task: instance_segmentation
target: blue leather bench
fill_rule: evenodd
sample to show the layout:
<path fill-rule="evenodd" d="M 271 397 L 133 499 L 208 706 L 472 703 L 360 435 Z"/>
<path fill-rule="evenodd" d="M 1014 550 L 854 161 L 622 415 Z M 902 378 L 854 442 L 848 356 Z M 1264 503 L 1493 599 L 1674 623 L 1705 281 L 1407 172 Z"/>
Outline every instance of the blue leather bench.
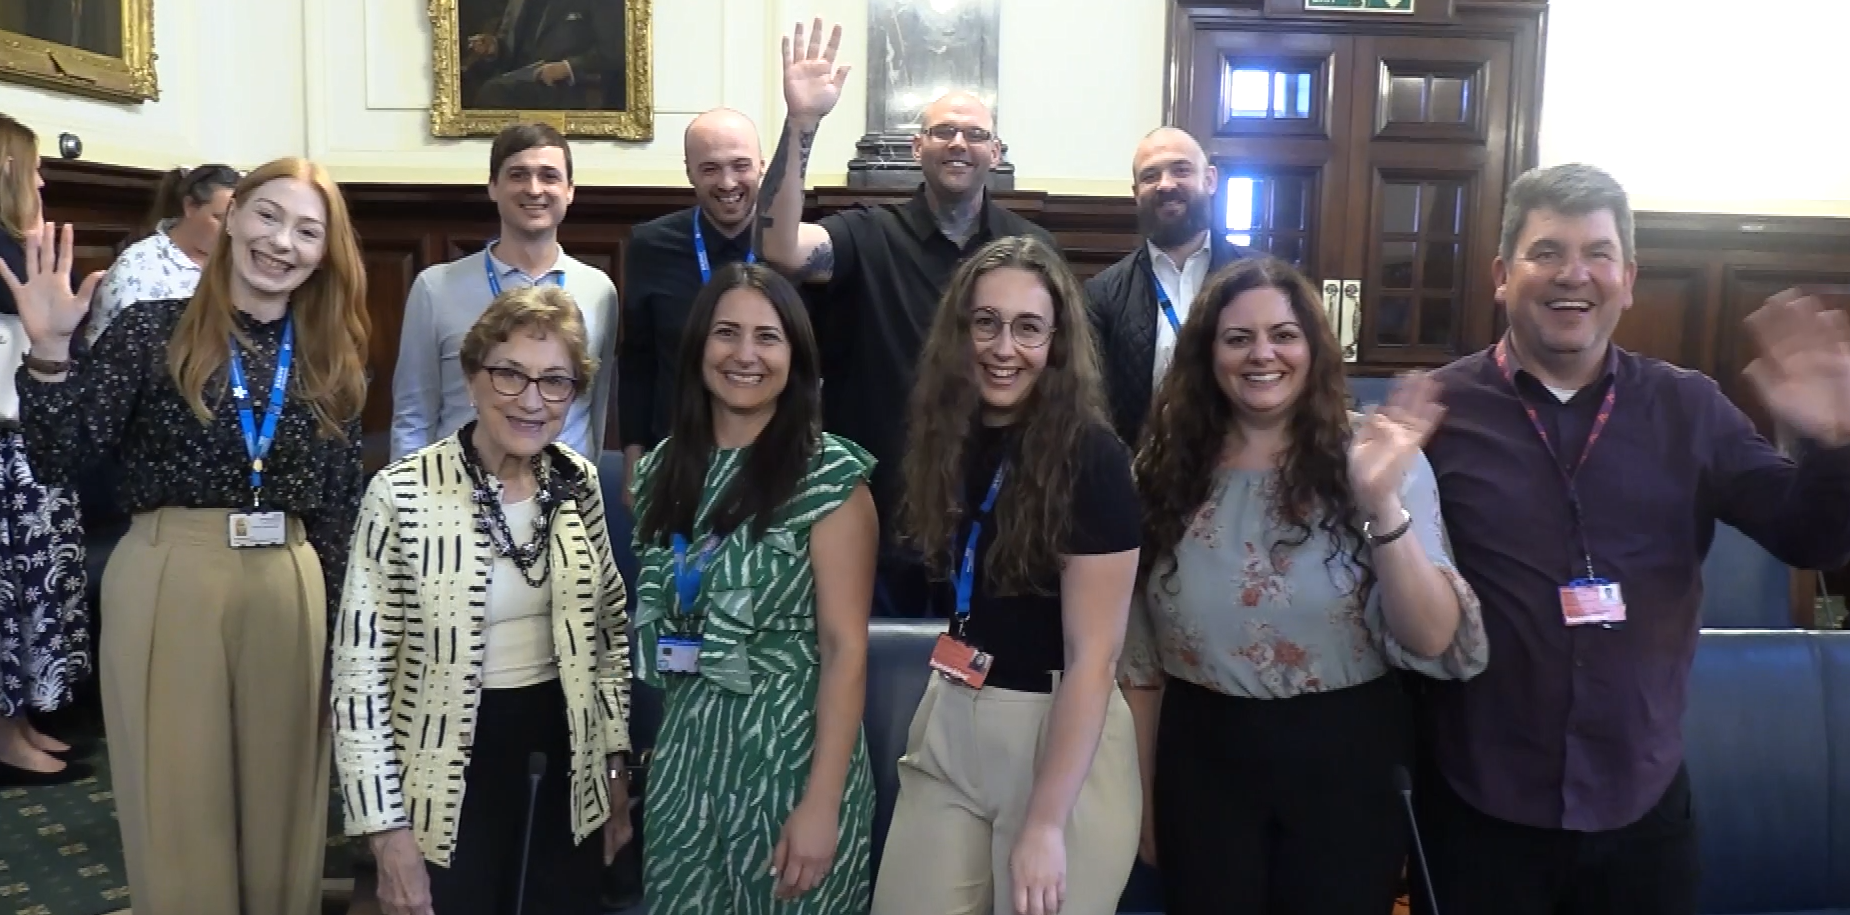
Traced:
<path fill-rule="evenodd" d="M 1687 754 L 1702 849 L 1700 911 L 1704 915 L 1850 915 L 1850 632 L 1712 630 L 1703 632 L 1690 685 L 1690 704 L 1685 723 Z"/>

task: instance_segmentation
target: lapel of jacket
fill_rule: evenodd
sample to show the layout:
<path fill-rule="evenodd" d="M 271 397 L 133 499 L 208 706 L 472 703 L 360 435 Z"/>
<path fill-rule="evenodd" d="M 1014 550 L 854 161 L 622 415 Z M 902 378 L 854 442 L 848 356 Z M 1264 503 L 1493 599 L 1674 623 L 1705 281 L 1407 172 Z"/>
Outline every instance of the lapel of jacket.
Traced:
<path fill-rule="evenodd" d="M 1133 257 L 1131 283 L 1133 306 L 1127 319 L 1134 334 L 1131 338 L 1139 342 L 1134 354 L 1132 385 L 1137 404 L 1148 404 L 1153 394 L 1153 380 L 1158 333 L 1159 307 L 1155 286 L 1156 281 L 1147 240 L 1140 239 Z"/>
<path fill-rule="evenodd" d="M 424 583 L 428 593 L 465 593 L 470 595 L 468 603 L 469 619 L 455 621 L 470 625 L 477 639 L 484 637 L 487 590 L 494 557 L 487 536 L 479 530 L 476 523 L 472 481 L 465 465 L 465 458 L 459 441 L 454 434 L 444 448 L 427 455 L 426 479 L 435 480 L 431 502 L 436 511 L 459 512 L 461 517 L 447 519 L 446 529 L 461 532 L 442 550 L 456 554 L 439 564 L 435 581 Z M 426 556 L 427 564 L 438 557 Z"/>

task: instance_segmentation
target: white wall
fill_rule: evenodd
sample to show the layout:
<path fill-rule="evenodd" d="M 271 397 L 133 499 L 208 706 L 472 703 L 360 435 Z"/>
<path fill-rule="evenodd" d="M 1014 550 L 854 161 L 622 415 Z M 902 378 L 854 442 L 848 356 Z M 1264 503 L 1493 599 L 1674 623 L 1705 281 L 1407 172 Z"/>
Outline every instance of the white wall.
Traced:
<path fill-rule="evenodd" d="M 1544 165 L 1583 160 L 1609 169 L 1628 188 L 1637 209 L 1770 215 L 1850 216 L 1850 119 L 1843 117 L 1845 37 L 1850 35 L 1850 4 L 1836 0 L 1688 0 L 1675 4 L 1636 0 L 1552 0 L 1540 156 Z"/>
<path fill-rule="evenodd" d="M 244 167 L 304 150 L 301 22 L 304 0 L 164 0 L 154 4 L 156 65 L 160 100 L 133 105 L 104 102 L 0 82 L 0 110 L 21 120 L 40 134 L 42 155 L 57 156 L 57 135 L 68 130 L 82 137 L 86 160 L 160 169 L 212 160 Z"/>
<path fill-rule="evenodd" d="M 1164 0 L 1003 0 L 1000 86 L 1003 134 L 1022 187 L 1074 193 L 1126 193 L 1129 151 L 1160 115 Z M 769 158 L 783 114 L 778 42 L 799 19 L 808 22 L 819 15 L 845 29 L 840 60 L 854 68 L 842 102 L 825 124 L 812 160 L 812 183 L 840 184 L 866 123 L 866 5 L 864 0 L 657 0 L 654 5 L 655 141 L 640 144 L 585 140 L 573 148 L 582 184 L 681 185 L 681 132 L 697 113 L 723 104 L 757 118 Z M 430 25 L 422 0 L 316 0 L 306 13 L 308 150 L 345 180 L 473 183 L 484 179 L 488 140 L 448 140 L 429 137 Z M 1049 41 L 1044 25 L 1059 19 L 1070 31 L 1061 41 Z M 339 48 L 360 44 L 363 64 L 343 57 Z"/>
<path fill-rule="evenodd" d="M 1816 94 L 1836 91 L 1850 9 L 1842 0 L 1756 0 L 1748 17 L 1737 0 L 1684 0 L 1672 16 L 1647 0 L 1553 0 L 1539 153 L 1543 162 L 1590 161 L 1608 168 L 1627 184 L 1639 209 L 1850 216 L 1850 119 L 1835 117 Z M 287 153 L 321 159 L 343 180 L 462 183 L 483 181 L 488 141 L 429 137 L 430 33 L 425 0 L 162 0 L 154 5 L 161 101 L 129 107 L 0 83 L 0 108 L 38 129 L 51 155 L 60 130 L 82 135 L 87 159 L 154 168 L 216 160 L 244 167 Z M 1127 195 L 1129 151 L 1160 118 L 1166 0 L 1002 0 L 999 125 L 1021 188 L 1078 194 Z M 581 184 L 682 185 L 681 130 L 697 112 L 725 104 L 756 117 L 769 154 L 782 114 L 777 44 L 793 23 L 819 15 L 844 26 L 843 61 L 855 66 L 845 97 L 817 140 L 811 184 L 839 185 L 865 126 L 865 0 L 654 0 L 655 140 L 646 144 L 584 139 L 575 145 Z M 1067 32 L 1056 41 L 1046 28 L 1055 21 Z"/>

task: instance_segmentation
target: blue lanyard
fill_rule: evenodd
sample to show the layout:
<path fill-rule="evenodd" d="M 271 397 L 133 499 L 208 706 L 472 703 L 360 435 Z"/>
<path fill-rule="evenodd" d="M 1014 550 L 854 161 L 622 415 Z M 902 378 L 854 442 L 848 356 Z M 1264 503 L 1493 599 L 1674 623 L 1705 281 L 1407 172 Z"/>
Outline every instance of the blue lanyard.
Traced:
<path fill-rule="evenodd" d="M 710 535 L 705 541 L 691 568 L 688 562 L 688 540 L 677 532 L 671 540 L 674 559 L 673 580 L 677 592 L 679 614 L 691 615 L 693 605 L 697 599 L 705 570 L 719 544 L 719 538 Z"/>
<path fill-rule="evenodd" d="M 693 226 L 693 238 L 696 256 L 701 274 L 703 284 L 710 282 L 712 272 L 706 244 L 701 227 L 701 216 L 697 208 L 694 215 Z M 748 264 L 755 264 L 755 252 L 748 250 L 744 262 Z"/>
<path fill-rule="evenodd" d="M 491 239 L 484 248 L 484 266 L 488 284 L 492 297 L 498 298 L 503 291 L 494 264 L 494 260 L 489 252 L 499 239 Z M 550 281 L 552 285 L 563 288 L 563 274 L 558 271 L 552 271 L 536 280 L 533 285 L 540 285 Z"/>
<path fill-rule="evenodd" d="M 285 324 L 270 393 L 269 403 L 259 432 L 253 413 L 250 395 L 236 337 L 230 340 L 229 370 L 232 394 L 236 401 L 241 428 L 251 462 L 252 506 L 258 505 L 264 467 L 264 459 L 273 445 L 280 416 L 283 410 L 287 385 L 293 359 L 293 317 L 288 317 Z"/>
<path fill-rule="evenodd" d="M 1181 329 L 1181 324 L 1173 307 L 1171 301 L 1153 267 L 1151 271 L 1151 279 L 1160 308 L 1175 334 L 1179 337 Z"/>
<path fill-rule="evenodd" d="M 973 589 L 976 553 L 983 517 L 992 511 L 1008 465 L 1006 461 L 999 466 L 968 534 L 961 563 L 954 581 L 957 620 L 961 625 L 969 615 Z"/>

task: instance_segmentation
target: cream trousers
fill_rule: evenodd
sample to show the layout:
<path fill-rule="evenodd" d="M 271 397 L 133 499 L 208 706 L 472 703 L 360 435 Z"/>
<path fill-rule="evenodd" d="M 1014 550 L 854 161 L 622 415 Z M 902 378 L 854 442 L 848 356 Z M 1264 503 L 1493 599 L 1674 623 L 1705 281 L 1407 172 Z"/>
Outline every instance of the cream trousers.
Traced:
<path fill-rule="evenodd" d="M 107 563 L 102 598 L 101 680 L 109 754 L 133 911 L 142 915 L 318 915 L 327 830 L 330 756 L 322 690 L 327 608 L 321 566 L 297 519 L 289 519 L 287 546 L 233 551 L 228 545 L 228 511 L 166 508 L 138 515 Z"/>
<path fill-rule="evenodd" d="M 910 725 L 905 755 L 898 762 L 899 795 L 886 841 L 872 909 L 874 915 L 1010 915 L 1015 912 L 1008 863 L 1025 816 L 1056 693 L 1044 694 L 989 688 L 971 690 L 934 674 Z M 1135 862 L 1142 819 L 1142 800 L 1132 718 L 1122 694 L 1112 689 L 1100 742 L 1066 827 L 1067 895 L 1061 915 L 1112 915 Z"/>

